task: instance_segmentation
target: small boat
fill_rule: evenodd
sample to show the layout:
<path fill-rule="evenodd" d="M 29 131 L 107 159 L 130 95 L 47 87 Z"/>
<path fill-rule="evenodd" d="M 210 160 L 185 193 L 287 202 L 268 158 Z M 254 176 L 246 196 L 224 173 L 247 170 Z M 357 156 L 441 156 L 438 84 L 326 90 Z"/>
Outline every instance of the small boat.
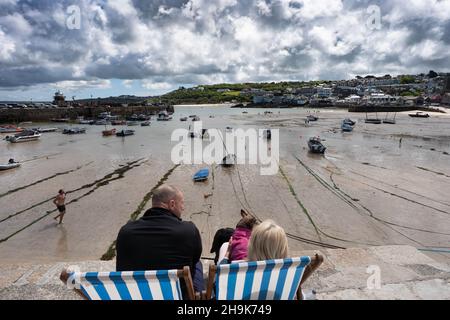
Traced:
<path fill-rule="evenodd" d="M 209 118 L 211 118 L 211 119 L 216 117 L 212 116 L 214 115 L 210 115 Z"/>
<path fill-rule="evenodd" d="M 111 123 L 111 125 L 125 125 L 128 123 L 124 120 L 113 120 Z"/>
<path fill-rule="evenodd" d="M 12 125 L 8 125 L 6 126 L 0 126 L 0 133 L 14 133 L 21 132 L 25 129 Z"/>
<path fill-rule="evenodd" d="M 80 124 L 89 125 L 93 125 L 95 122 L 95 120 L 79 120 L 78 123 Z"/>
<path fill-rule="evenodd" d="M 200 121 L 200 117 L 196 116 L 193 118 L 192 119 L 193 123 L 195 121 Z"/>
<path fill-rule="evenodd" d="M 248 111 L 244 111 L 241 113 L 245 114 L 248 114 Z"/>
<path fill-rule="evenodd" d="M 180 121 L 184 121 L 183 122 L 188 120 L 188 118 L 187 117 L 184 117 L 180 118 Z"/>
<path fill-rule="evenodd" d="M 70 121 L 70 119 L 68 118 L 55 118 L 51 119 L 51 122 L 64 123 L 66 123 Z"/>
<path fill-rule="evenodd" d="M 417 112 L 414 114 L 409 114 L 410 117 L 417 118 L 429 118 L 430 116 L 429 114 L 425 114 L 422 112 Z"/>
<path fill-rule="evenodd" d="M 198 116 L 195 115 L 190 115 L 189 118 L 194 118 Z"/>
<path fill-rule="evenodd" d="M 382 121 L 384 122 L 382 123 L 387 124 L 396 124 L 396 120 L 392 119 L 393 120 L 389 119 L 386 119 Z"/>
<path fill-rule="evenodd" d="M 157 121 L 168 121 L 172 120 L 172 116 L 169 115 L 167 111 L 161 111 L 158 115 Z"/>
<path fill-rule="evenodd" d="M 67 128 L 63 130 L 63 134 L 67 134 L 71 135 L 76 134 L 81 134 L 86 133 L 86 129 L 84 128 Z"/>
<path fill-rule="evenodd" d="M 41 135 L 41 134 L 35 131 L 31 130 L 26 130 L 22 132 L 17 134 L 14 136 L 10 137 L 6 137 L 6 140 L 12 143 L 16 143 L 34 141 L 40 139 Z"/>
<path fill-rule="evenodd" d="M 313 122 L 318 121 L 319 119 L 319 117 L 311 115 L 308 115 L 307 118 L 308 121 Z"/>
<path fill-rule="evenodd" d="M 233 129 L 233 128 L 228 126 L 227 128 L 226 126 L 226 131 L 232 131 Z"/>
<path fill-rule="evenodd" d="M 207 168 L 199 170 L 193 177 L 193 180 L 196 182 L 206 181 L 208 179 L 209 175 L 209 169 Z"/>
<path fill-rule="evenodd" d="M 365 123 L 370 124 L 380 124 L 383 122 L 379 119 L 367 119 L 366 118 Z"/>
<path fill-rule="evenodd" d="M 224 167 L 231 167 L 235 165 L 236 163 L 236 155 L 232 154 L 229 154 L 223 158 L 221 166 L 222 165 Z"/>
<path fill-rule="evenodd" d="M 344 122 L 343 122 L 341 126 L 342 131 L 345 132 L 352 132 L 353 130 L 353 126 L 350 125 Z"/>
<path fill-rule="evenodd" d="M 118 132 L 117 131 L 116 136 L 121 137 L 129 136 L 134 135 L 135 131 L 133 130 L 122 130 Z"/>
<path fill-rule="evenodd" d="M 356 125 L 356 122 L 348 118 L 347 118 L 342 122 L 345 124 L 352 126 Z"/>
<path fill-rule="evenodd" d="M 11 169 L 16 168 L 22 165 L 20 163 L 16 162 L 12 159 L 10 159 L 10 161 L 6 164 L 0 164 L 0 170 L 2 171 Z"/>
<path fill-rule="evenodd" d="M 141 123 L 141 126 L 145 127 L 146 126 L 150 126 L 151 122 L 150 124 L 150 121 L 145 121 Z"/>
<path fill-rule="evenodd" d="M 59 129 L 57 128 L 33 128 L 32 130 L 36 131 L 40 133 L 46 133 L 55 132 Z"/>
<path fill-rule="evenodd" d="M 105 136 L 111 136 L 115 134 L 116 134 L 116 129 L 109 129 L 111 130 L 106 130 L 102 131 L 102 135 Z"/>
<path fill-rule="evenodd" d="M 308 146 L 311 152 L 314 153 L 320 154 L 324 154 L 326 150 L 326 147 L 322 144 L 321 139 L 317 137 L 312 137 L 314 138 L 310 138 L 308 142 Z"/>

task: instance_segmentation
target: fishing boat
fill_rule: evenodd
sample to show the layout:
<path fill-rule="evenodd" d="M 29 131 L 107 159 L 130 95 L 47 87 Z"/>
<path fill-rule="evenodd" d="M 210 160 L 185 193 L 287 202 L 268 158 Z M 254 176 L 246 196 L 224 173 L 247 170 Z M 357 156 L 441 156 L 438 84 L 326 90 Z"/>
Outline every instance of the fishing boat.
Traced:
<path fill-rule="evenodd" d="M 7 125 L 5 126 L 0 126 L 0 133 L 14 133 L 21 132 L 25 129 L 12 125 Z"/>
<path fill-rule="evenodd" d="M 121 137 L 129 136 L 134 135 L 135 131 L 133 130 L 122 130 L 118 132 L 117 131 L 116 136 Z"/>
<path fill-rule="evenodd" d="M 380 124 L 383 122 L 379 119 L 367 119 L 366 118 L 365 123 L 370 124 Z"/>
<path fill-rule="evenodd" d="M 10 137 L 6 137 L 6 140 L 12 143 L 16 143 L 34 141 L 40 139 L 41 135 L 41 134 L 35 131 L 31 130 L 26 130 L 22 132 L 17 134 L 14 136 Z"/>
<path fill-rule="evenodd" d="M 84 128 L 68 128 L 64 129 L 62 133 L 65 134 L 71 135 L 76 134 L 81 134 L 86 133 L 86 129 Z"/>
<path fill-rule="evenodd" d="M 161 111 L 158 115 L 157 121 L 168 121 L 172 120 L 172 116 L 169 115 L 167 111 Z"/>
<path fill-rule="evenodd" d="M 21 164 L 17 162 L 16 162 L 12 159 L 11 158 L 7 164 L 0 164 L 0 170 L 2 171 L 11 169 L 16 168 L 20 166 L 21 166 Z"/>
<path fill-rule="evenodd" d="M 113 120 L 111 123 L 111 125 L 125 125 L 128 123 L 124 120 Z"/>
<path fill-rule="evenodd" d="M 347 118 L 345 119 L 344 119 L 343 123 L 344 123 L 348 125 L 352 126 L 356 125 L 356 122 L 348 118 Z"/>
<path fill-rule="evenodd" d="M 319 117 L 312 115 L 308 115 L 307 118 L 308 121 L 313 122 L 318 121 L 319 119 Z"/>
<path fill-rule="evenodd" d="M 345 132 L 352 132 L 353 130 L 353 126 L 350 125 L 344 122 L 343 122 L 341 126 L 342 131 Z"/>
<path fill-rule="evenodd" d="M 116 134 L 116 129 L 112 129 L 108 130 L 103 130 L 102 133 L 103 136 L 111 136 L 115 134 Z"/>
<path fill-rule="evenodd" d="M 430 116 L 429 114 L 425 114 L 422 112 L 417 112 L 414 114 L 409 114 L 410 117 L 417 118 L 429 118 Z"/>
<path fill-rule="evenodd" d="M 149 121 L 145 121 L 141 123 L 142 128 L 143 127 L 148 126 L 150 126 L 151 122 Z"/>
<path fill-rule="evenodd" d="M 235 165 L 236 163 L 236 155 L 232 154 L 229 154 L 223 158 L 221 166 L 222 165 L 224 167 L 231 167 Z"/>
<path fill-rule="evenodd" d="M 193 176 L 193 180 L 196 182 L 206 181 L 208 179 L 209 175 L 209 169 L 207 168 L 205 168 L 200 170 Z"/>
<path fill-rule="evenodd" d="M 48 133 L 55 132 L 59 129 L 57 128 L 33 128 L 32 130 L 36 131 L 40 133 Z"/>
<path fill-rule="evenodd" d="M 322 144 L 322 140 L 321 139 L 317 137 L 314 137 L 309 139 L 308 144 L 309 149 L 312 153 L 323 154 L 325 153 L 326 149 L 326 147 Z"/>

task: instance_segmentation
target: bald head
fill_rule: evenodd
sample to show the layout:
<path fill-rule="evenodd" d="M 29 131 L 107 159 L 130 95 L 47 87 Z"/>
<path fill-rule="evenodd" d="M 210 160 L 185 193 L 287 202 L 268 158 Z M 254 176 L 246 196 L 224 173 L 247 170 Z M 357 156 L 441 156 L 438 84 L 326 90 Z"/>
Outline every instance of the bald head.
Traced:
<path fill-rule="evenodd" d="M 164 184 L 159 187 L 153 192 L 152 203 L 152 207 L 164 208 L 169 210 L 173 213 L 179 217 L 184 209 L 184 197 L 182 192 L 177 188 L 173 186 Z"/>

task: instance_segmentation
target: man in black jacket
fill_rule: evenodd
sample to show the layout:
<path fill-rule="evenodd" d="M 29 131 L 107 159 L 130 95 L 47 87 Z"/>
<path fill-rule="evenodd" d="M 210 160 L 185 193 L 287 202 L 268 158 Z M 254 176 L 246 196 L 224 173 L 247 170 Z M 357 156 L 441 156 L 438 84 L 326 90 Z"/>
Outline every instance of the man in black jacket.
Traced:
<path fill-rule="evenodd" d="M 184 196 L 180 190 L 172 186 L 162 185 L 153 192 L 152 208 L 147 211 L 141 219 L 128 223 L 120 229 L 116 244 L 117 256 L 116 267 L 117 271 L 135 271 L 181 269 L 185 266 L 189 266 L 193 278 L 195 291 L 203 290 L 203 276 L 200 259 L 202 251 L 202 244 L 199 231 L 193 223 L 182 221 L 181 216 L 184 209 Z"/>

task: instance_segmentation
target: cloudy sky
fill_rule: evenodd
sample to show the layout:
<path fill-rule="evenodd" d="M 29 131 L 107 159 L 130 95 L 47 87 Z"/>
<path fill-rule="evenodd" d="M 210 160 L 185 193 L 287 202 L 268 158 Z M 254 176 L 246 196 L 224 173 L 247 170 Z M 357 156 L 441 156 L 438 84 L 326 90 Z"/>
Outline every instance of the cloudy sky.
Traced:
<path fill-rule="evenodd" d="M 431 70 L 450 72 L 450 0 L 208 0 L 0 0 L 0 100 L 49 100 L 55 90 L 60 89 L 69 97 L 102 97 L 121 94 L 156 95 L 184 86 L 229 82 L 253 82 L 286 80 L 349 79 L 356 75 L 422 73 Z"/>

